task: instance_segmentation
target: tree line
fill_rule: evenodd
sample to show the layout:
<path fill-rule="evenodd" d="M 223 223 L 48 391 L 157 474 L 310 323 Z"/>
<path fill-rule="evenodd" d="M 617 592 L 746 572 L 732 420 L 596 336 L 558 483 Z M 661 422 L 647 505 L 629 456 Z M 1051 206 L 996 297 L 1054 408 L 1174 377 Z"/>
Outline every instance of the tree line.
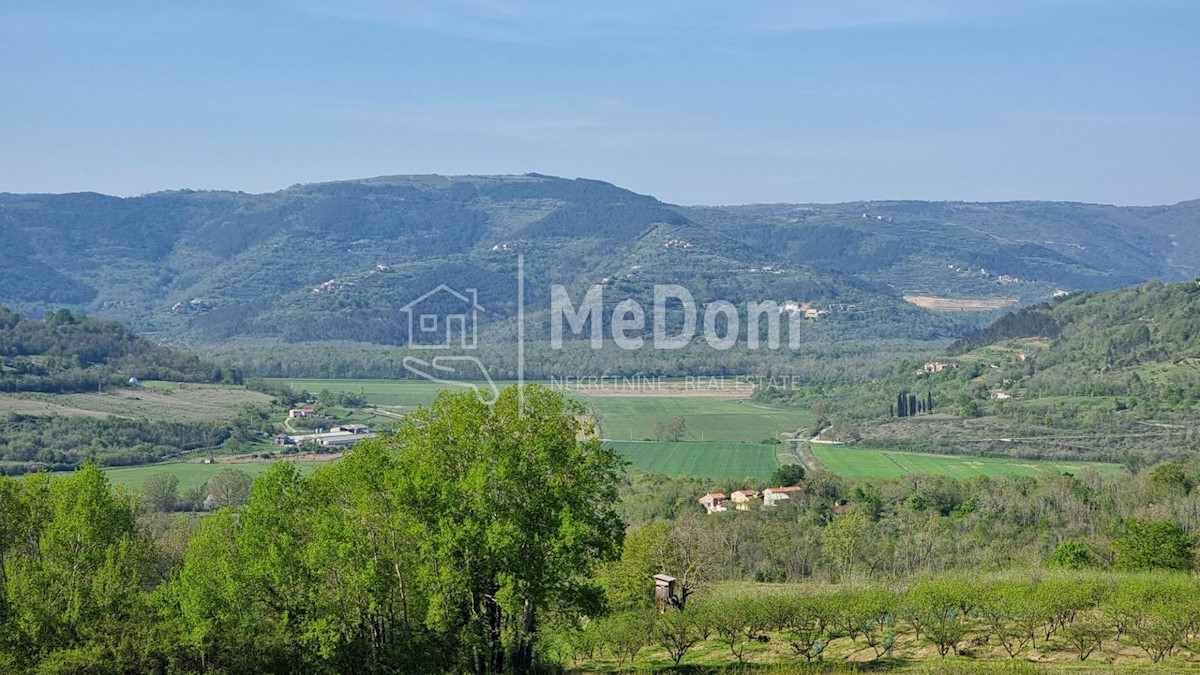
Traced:
<path fill-rule="evenodd" d="M 74 469 L 89 461 L 105 466 L 121 466 L 145 464 L 206 449 L 217 450 L 267 438 L 275 429 L 265 411 L 247 406 L 230 422 L 146 420 L 142 419 L 71 417 L 60 416 L 46 417 L 10 413 L 0 418 L 0 460 L 6 462 L 0 473 L 17 474 L 45 469 L 54 471 Z"/>
<path fill-rule="evenodd" d="M 546 389 L 529 386 L 520 416 L 515 389 L 508 389 L 491 409 L 471 394 L 441 396 L 395 436 L 362 443 L 343 459 L 304 477 L 292 463 L 279 462 L 255 480 L 248 501 L 201 518 L 177 517 L 150 534 L 137 497 L 110 486 L 94 464 L 61 479 L 38 474 L 21 481 L 0 478 L 0 672 L 208 673 L 532 672 L 543 657 L 537 647 L 542 627 L 553 620 L 595 612 L 603 593 L 593 578 L 596 565 L 619 554 L 624 527 L 614 510 L 621 461 L 581 428 L 583 410 Z"/>
<path fill-rule="evenodd" d="M 470 394 L 443 394 L 396 434 L 362 443 L 344 458 L 303 476 L 293 464 L 278 462 L 250 485 L 233 471 L 206 486 L 214 511 L 207 516 L 162 513 L 185 502 L 168 476 L 149 481 L 140 497 L 111 486 L 95 464 L 64 477 L 0 478 L 0 672 L 224 673 L 243 672 L 534 672 L 572 663 L 628 664 L 646 653 L 683 661 L 699 641 L 730 640 L 730 659 L 762 659 L 761 645 L 783 645 L 793 661 L 843 658 L 850 646 L 880 658 L 936 652 L 998 658 L 1095 640 L 1123 658 L 1167 659 L 1182 650 L 1196 632 L 1194 569 L 1200 473 L 1188 460 L 1166 463 L 1130 478 L 1093 474 L 970 480 L 915 476 L 893 481 L 844 480 L 820 470 L 782 472 L 777 478 L 804 488 L 777 508 L 704 515 L 695 498 L 713 488 L 729 492 L 748 485 L 625 473 L 622 460 L 590 437 L 582 409 L 543 387 L 528 385 L 522 415 L 511 387 L 491 409 Z M 675 610 L 657 613 L 651 574 L 674 576 Z M 1056 604 L 1065 587 L 1075 604 Z"/>

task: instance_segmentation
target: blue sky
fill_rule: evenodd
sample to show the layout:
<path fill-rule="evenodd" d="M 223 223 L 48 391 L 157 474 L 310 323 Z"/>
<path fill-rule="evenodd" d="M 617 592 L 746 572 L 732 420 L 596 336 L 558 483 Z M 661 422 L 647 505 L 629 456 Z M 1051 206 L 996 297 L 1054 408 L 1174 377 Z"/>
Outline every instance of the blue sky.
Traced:
<path fill-rule="evenodd" d="M 1170 203 L 1200 197 L 1200 3 L 1190 0 L 868 0 L 721 2 L 713 0 L 454 0 L 434 3 L 379 0 L 234 0 L 69 2 L 10 0 L 0 5 L 0 192 L 94 191 L 126 195 L 183 187 L 269 192 L 296 183 L 402 173 L 538 173 L 603 179 L 674 203 L 700 204 L 905 198 L 978 200 L 1045 199 L 1130 204 Z"/>

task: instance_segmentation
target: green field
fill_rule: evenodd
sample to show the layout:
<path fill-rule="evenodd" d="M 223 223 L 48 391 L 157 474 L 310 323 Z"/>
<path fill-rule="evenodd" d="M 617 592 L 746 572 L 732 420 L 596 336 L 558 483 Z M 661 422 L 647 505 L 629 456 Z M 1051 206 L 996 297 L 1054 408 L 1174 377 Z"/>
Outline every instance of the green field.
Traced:
<path fill-rule="evenodd" d="M 814 446 L 811 451 L 823 465 L 835 474 L 850 478 L 896 478 L 912 474 L 933 474 L 961 478 L 983 475 L 993 477 L 1016 476 L 1034 476 L 1049 472 L 1079 472 L 1088 468 L 1104 474 L 1118 474 L 1123 468 L 1114 464 L 1080 462 L 1076 463 L 1026 460 L 932 455 L 875 450 L 850 446 Z"/>
<path fill-rule="evenodd" d="M 571 396 L 586 404 L 598 421 L 602 435 L 638 469 L 670 476 L 685 475 L 706 478 L 768 478 L 777 466 L 776 445 L 763 444 L 759 441 L 810 427 L 813 415 L 805 410 L 772 407 L 751 402 L 710 396 L 677 394 L 617 396 L 572 392 Z M 429 382 L 364 380 L 286 379 L 281 381 L 296 389 L 317 393 L 322 390 L 362 392 L 370 403 L 380 406 L 406 408 L 430 403 L 443 386 Z M 652 438 L 654 425 L 676 417 L 683 417 L 687 427 L 682 442 L 642 442 Z"/>
<path fill-rule="evenodd" d="M 603 436 L 613 441 L 653 440 L 652 429 L 655 423 L 682 416 L 686 423 L 686 434 L 682 440 L 723 443 L 756 443 L 765 439 L 776 439 L 781 432 L 795 432 L 812 424 L 814 417 L 806 410 L 772 407 L 751 402 L 698 396 L 666 396 L 662 397 L 640 396 L 593 396 L 584 399 L 597 417 Z"/>
<path fill-rule="evenodd" d="M 744 401 L 715 397 L 692 395 L 589 396 L 586 392 L 571 392 L 570 396 L 584 402 L 597 418 L 605 438 L 622 441 L 651 439 L 654 423 L 681 416 L 686 420 L 687 432 L 682 440 L 724 443 L 758 442 L 764 439 L 775 438 L 782 432 L 793 432 L 811 425 L 814 418 L 809 411 L 791 408 L 780 408 Z M 279 380 L 296 389 L 303 389 L 315 394 L 324 389 L 335 391 L 362 392 L 371 405 L 413 407 L 431 402 L 444 385 L 421 381 L 287 379 Z M 500 387 L 510 384 L 497 382 Z"/>
<path fill-rule="evenodd" d="M 139 490 L 145 479 L 152 474 L 161 473 L 169 473 L 179 477 L 181 492 L 191 486 L 206 482 L 225 468 L 233 468 L 254 476 L 263 473 L 271 466 L 272 462 L 262 461 L 256 462 L 207 464 L 178 462 L 127 467 L 117 467 L 105 469 L 105 473 L 113 484 L 123 486 L 131 490 Z M 296 465 L 303 473 L 307 473 L 327 463 L 319 461 L 296 461 Z"/>
<path fill-rule="evenodd" d="M 751 443 L 649 442 L 614 441 L 609 444 L 618 452 L 624 456 L 639 470 L 671 476 L 688 476 L 713 479 L 746 478 L 768 479 L 777 467 L 775 452 L 777 446 Z"/>

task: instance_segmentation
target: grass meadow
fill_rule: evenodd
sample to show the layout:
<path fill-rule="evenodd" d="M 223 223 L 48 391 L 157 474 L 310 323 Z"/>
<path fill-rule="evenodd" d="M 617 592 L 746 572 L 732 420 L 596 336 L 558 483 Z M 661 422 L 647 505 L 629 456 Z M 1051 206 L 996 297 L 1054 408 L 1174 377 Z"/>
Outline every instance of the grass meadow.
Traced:
<path fill-rule="evenodd" d="M 611 446 L 631 462 L 632 466 L 640 470 L 670 476 L 689 476 L 719 480 L 729 478 L 750 478 L 767 479 L 778 465 L 776 458 L 776 446 L 752 443 L 668 442 L 610 441 Z"/>
<path fill-rule="evenodd" d="M 262 461 L 253 462 L 225 463 L 206 464 L 191 462 L 177 462 L 126 467 L 117 467 L 105 469 L 105 473 L 113 484 L 123 486 L 131 490 L 139 490 L 147 477 L 159 473 L 168 473 L 179 477 L 181 492 L 192 486 L 206 482 L 226 468 L 233 468 L 254 476 L 265 472 L 274 462 Z M 326 463 L 321 461 L 295 461 L 296 465 L 303 473 L 307 473 Z"/>
<path fill-rule="evenodd" d="M 1118 474 L 1122 469 L 1119 465 L 1083 462 L 1071 463 L 1067 462 L 933 455 L 875 450 L 853 446 L 815 445 L 810 449 L 817 460 L 835 474 L 849 478 L 897 478 L 912 474 L 933 474 L 964 478 L 982 475 L 993 477 L 1016 476 L 1034 476 L 1048 472 L 1079 472 L 1090 468 L 1104 474 Z"/>

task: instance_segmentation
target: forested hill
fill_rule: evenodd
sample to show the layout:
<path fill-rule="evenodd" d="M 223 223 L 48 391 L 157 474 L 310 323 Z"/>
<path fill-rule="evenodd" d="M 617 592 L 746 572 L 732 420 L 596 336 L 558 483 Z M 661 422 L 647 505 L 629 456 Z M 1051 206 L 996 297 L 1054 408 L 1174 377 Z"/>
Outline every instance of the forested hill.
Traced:
<path fill-rule="evenodd" d="M 950 350 L 952 354 L 963 354 L 979 348 L 1002 345 L 1006 341 L 1025 338 L 1046 338 L 1049 346 L 1038 354 L 1039 365 L 1068 364 L 1074 369 L 1100 374 L 1156 363 L 1164 367 L 1200 360 L 1200 280 L 1173 284 L 1150 282 L 1136 287 L 1100 294 L 1084 294 L 1026 308 L 1004 317 L 978 333 L 955 344 Z"/>
<path fill-rule="evenodd" d="M 0 392 L 34 392 L 57 393 L 92 391 L 101 386 L 125 386 L 131 378 L 196 382 L 235 381 L 241 378 L 238 372 L 215 367 L 188 353 L 156 344 L 135 335 L 119 323 L 90 317 L 64 309 L 48 314 L 44 320 L 29 319 L 0 306 Z"/>
<path fill-rule="evenodd" d="M 832 432 L 841 431 L 872 446 L 955 454 L 978 454 L 1046 459 L 1151 462 L 1200 450 L 1200 339 L 1200 281 L 1169 284 L 1153 282 L 1106 293 L 1083 293 L 1017 311 L 978 333 L 953 345 L 943 357 L 898 362 L 891 375 L 881 380 L 820 393 L 798 403 L 824 402 Z M 761 397 L 779 399 L 786 393 L 763 391 Z"/>
<path fill-rule="evenodd" d="M 1005 203 L 861 202 L 829 205 L 777 205 L 734 207 L 676 207 L 601 181 L 530 176 L 399 176 L 298 186 L 270 194 L 175 191 L 122 199 L 95 194 L 0 195 L 0 302 L 34 316 L 64 306 L 118 319 L 155 338 L 216 343 L 239 337 L 269 337 L 295 342 L 332 340 L 402 345 L 406 336 L 400 308 L 442 282 L 479 290 L 484 322 L 503 334 L 514 313 L 516 256 L 525 254 L 529 308 L 546 306 L 549 284 L 561 282 L 576 292 L 601 283 L 613 298 L 643 297 L 654 283 L 683 283 L 699 300 L 791 299 L 821 308 L 853 306 L 858 315 L 829 315 L 836 337 L 958 337 L 965 322 L 982 322 L 990 315 L 935 315 L 904 300 L 929 307 L 966 298 L 993 312 L 1050 298 L 1055 291 L 1106 290 L 1157 278 L 1171 281 L 1200 273 L 1200 203 L 1130 208 L 1068 203 L 1015 202 Z"/>

